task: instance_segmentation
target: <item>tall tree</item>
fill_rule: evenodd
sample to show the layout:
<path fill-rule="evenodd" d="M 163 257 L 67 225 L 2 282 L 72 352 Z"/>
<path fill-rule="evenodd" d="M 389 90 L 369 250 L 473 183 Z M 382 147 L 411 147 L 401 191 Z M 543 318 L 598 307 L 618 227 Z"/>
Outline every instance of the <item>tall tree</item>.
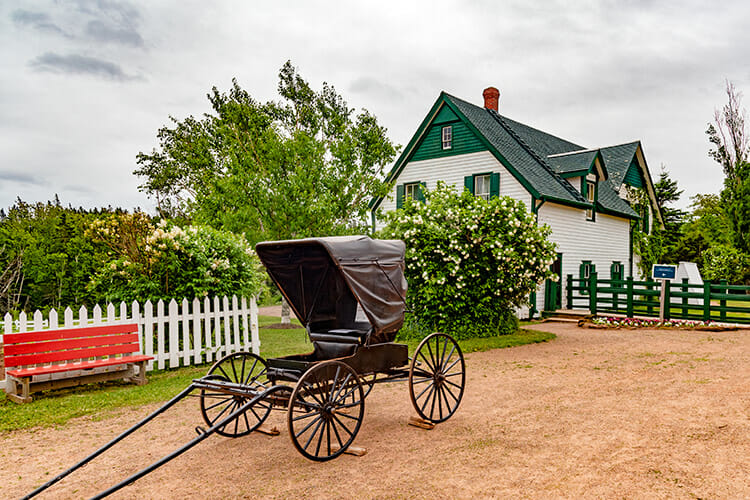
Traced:
<path fill-rule="evenodd" d="M 714 122 L 709 125 L 706 132 L 714 148 L 709 151 L 709 155 L 721 165 L 725 174 L 724 188 L 721 194 L 727 217 L 731 225 L 734 246 L 743 253 L 750 253 L 750 164 L 748 160 L 750 153 L 750 135 L 746 129 L 747 113 L 742 106 L 742 93 L 736 89 L 733 83 L 726 81 L 727 104 L 715 111 Z"/>
<path fill-rule="evenodd" d="M 654 185 L 654 188 L 656 200 L 661 212 L 664 225 L 662 242 L 661 243 L 664 247 L 664 254 L 662 258 L 666 261 L 675 262 L 679 259 L 675 259 L 678 248 L 678 242 L 680 238 L 680 228 L 687 213 L 673 206 L 674 203 L 678 202 L 683 192 L 678 186 L 677 181 L 671 178 L 668 171 L 662 164 L 659 179 Z M 657 228 L 653 230 L 661 230 Z"/>
<path fill-rule="evenodd" d="M 382 180 L 384 167 L 395 158 L 397 150 L 373 115 L 365 110 L 356 115 L 334 88 L 326 83 L 320 91 L 313 90 L 288 61 L 280 70 L 278 90 L 281 101 L 259 103 L 234 80 L 232 88 L 224 94 L 215 88 L 207 95 L 213 111 L 200 119 L 189 117 L 182 121 L 171 118 L 174 126 L 159 129 L 160 147 L 149 154 L 140 153 L 137 158 L 139 166 L 135 173 L 144 179 L 141 189 L 156 199 L 160 209 L 171 215 L 177 214 L 217 227 L 245 234 L 252 241 L 348 233 L 365 230 L 370 197 L 384 194 L 387 189 Z"/>

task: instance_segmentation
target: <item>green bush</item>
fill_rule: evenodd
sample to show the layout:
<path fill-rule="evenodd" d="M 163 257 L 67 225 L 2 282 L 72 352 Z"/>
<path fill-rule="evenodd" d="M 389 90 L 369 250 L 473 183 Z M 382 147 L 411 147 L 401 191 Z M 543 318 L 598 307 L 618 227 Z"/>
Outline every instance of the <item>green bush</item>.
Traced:
<path fill-rule="evenodd" d="M 522 202 L 506 197 L 493 198 L 488 201 L 464 191 L 459 195 L 453 187 L 440 183 L 434 191 L 425 193 L 425 203 L 407 199 L 402 209 L 386 214 L 386 224 L 381 237 L 403 239 L 406 243 L 406 275 L 409 285 L 407 300 L 411 313 L 402 333 L 404 337 L 421 336 L 435 330 L 445 331 L 459 338 L 495 336 L 514 332 L 518 327 L 514 309 L 525 303 L 528 297 L 545 278 L 555 279 L 549 268 L 555 257 L 555 245 L 547 240 L 550 230 L 547 226 L 539 227 Z"/>

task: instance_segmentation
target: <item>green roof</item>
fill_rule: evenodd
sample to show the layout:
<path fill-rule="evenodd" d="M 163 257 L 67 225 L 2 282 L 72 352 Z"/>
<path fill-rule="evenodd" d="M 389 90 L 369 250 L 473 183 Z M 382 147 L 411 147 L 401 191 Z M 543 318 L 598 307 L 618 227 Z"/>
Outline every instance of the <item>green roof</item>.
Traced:
<path fill-rule="evenodd" d="M 487 108 L 480 107 L 443 92 L 439 97 L 387 177 L 386 181 L 393 181 L 411 159 L 424 136 L 425 131 L 435 119 L 453 113 L 472 130 L 486 147 L 535 198 L 578 207 L 591 207 L 580 191 L 564 178 L 568 173 L 590 171 L 596 157 L 600 155 L 606 178 L 599 183 L 597 208 L 606 213 L 628 218 L 639 218 L 638 214 L 618 194 L 620 186 L 640 143 L 636 142 L 604 148 L 590 149 L 515 121 Z M 371 207 L 376 208 L 383 199 L 372 199 Z"/>

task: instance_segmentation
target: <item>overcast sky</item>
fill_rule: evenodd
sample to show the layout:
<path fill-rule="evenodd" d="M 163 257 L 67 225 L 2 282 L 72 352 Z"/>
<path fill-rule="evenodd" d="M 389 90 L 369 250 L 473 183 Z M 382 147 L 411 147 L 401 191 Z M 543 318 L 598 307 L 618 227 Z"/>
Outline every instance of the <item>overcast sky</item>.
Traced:
<path fill-rule="evenodd" d="M 233 77 L 259 101 L 275 99 L 279 68 L 289 59 L 316 89 L 325 81 L 335 86 L 353 108 L 366 108 L 375 114 L 397 144 L 406 144 L 442 90 L 481 106 L 483 89 L 493 84 L 501 91 L 500 114 L 591 148 L 641 139 L 654 180 L 663 163 L 685 191 L 683 207 L 691 194 L 719 191 L 723 177 L 722 169 L 708 157 L 707 124 L 726 99 L 723 82 L 729 78 L 740 91 L 750 91 L 750 3 L 633 1 L 583 2 L 478 1 L 374 2 L 293 1 L 275 2 L 222 1 L 5 1 L 0 3 L 0 207 L 9 207 L 19 195 L 24 201 L 46 201 L 58 194 L 63 204 L 89 208 L 108 205 L 153 210 L 154 203 L 138 190 L 139 179 L 132 175 L 138 151 L 149 151 L 157 145 L 156 132 L 172 115 L 180 119 L 208 111 L 207 92 L 214 86 L 227 91 Z"/>

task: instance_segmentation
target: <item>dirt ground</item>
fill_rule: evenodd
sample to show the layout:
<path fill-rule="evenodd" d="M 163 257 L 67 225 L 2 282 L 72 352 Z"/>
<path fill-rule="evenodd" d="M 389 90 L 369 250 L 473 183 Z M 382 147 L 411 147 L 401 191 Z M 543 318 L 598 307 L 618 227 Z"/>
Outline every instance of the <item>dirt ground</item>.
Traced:
<path fill-rule="evenodd" d="M 462 405 L 453 418 L 429 431 L 406 425 L 412 410 L 405 382 L 378 386 L 367 399 L 365 420 L 354 444 L 368 450 L 362 458 L 346 455 L 327 463 L 313 463 L 300 456 L 290 442 L 282 411 L 272 415 L 271 420 L 282 432 L 277 438 L 256 433 L 236 440 L 213 436 L 155 472 L 115 494 L 115 498 L 679 498 L 750 498 L 750 332 L 591 330 L 561 323 L 546 323 L 537 328 L 557 333 L 558 339 L 548 343 L 467 355 L 467 387 Z M 35 488 L 122 431 L 157 406 L 152 406 L 125 410 L 107 419 L 80 418 L 61 428 L 20 431 L 0 436 L 0 498 L 16 498 Z M 202 424 L 197 399 L 188 399 L 98 459 L 51 488 L 41 498 L 86 498 L 145 466 L 194 436 L 193 427 Z"/>

